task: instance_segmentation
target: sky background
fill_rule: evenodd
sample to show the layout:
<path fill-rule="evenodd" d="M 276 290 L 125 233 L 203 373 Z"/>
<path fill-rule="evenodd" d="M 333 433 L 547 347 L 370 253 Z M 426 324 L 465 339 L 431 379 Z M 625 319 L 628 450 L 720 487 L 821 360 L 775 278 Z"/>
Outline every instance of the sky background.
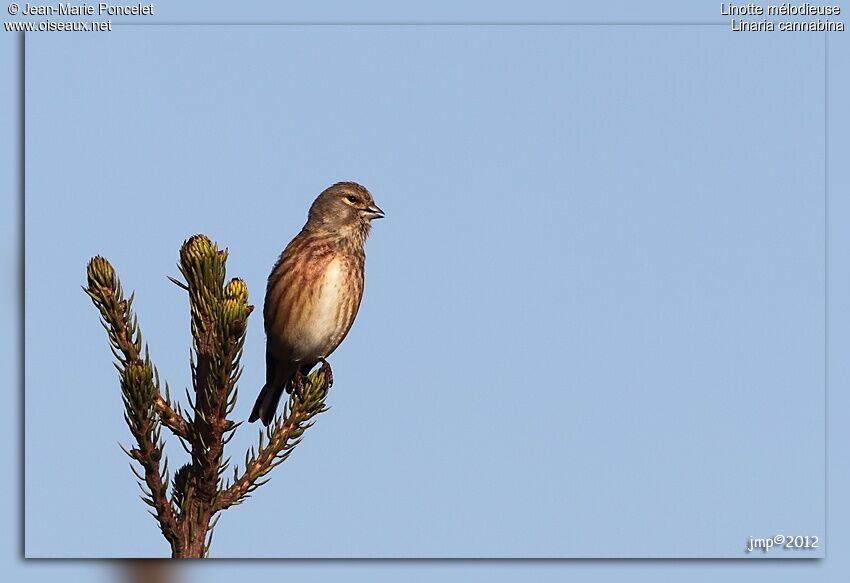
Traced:
<path fill-rule="evenodd" d="M 35 557 L 158 555 L 164 541 L 134 500 L 134 488 L 115 440 L 127 436 L 105 336 L 80 285 L 86 259 L 104 253 L 136 296 L 135 310 L 162 376 L 179 396 L 189 383 L 187 306 L 183 292 L 169 282 L 181 239 L 201 231 L 231 249 L 230 273 L 244 277 L 258 306 L 273 259 L 301 226 L 314 195 L 336 180 L 354 179 L 368 186 L 387 215 L 368 240 L 367 291 L 355 328 L 332 360 L 336 372 L 330 412 L 250 504 L 223 516 L 212 553 L 219 557 L 436 557 L 736 556 L 759 531 L 823 536 L 824 291 L 823 104 L 822 37 L 734 37 L 723 27 L 349 27 L 129 27 L 101 36 L 32 36 L 27 47 L 27 495 L 27 554 Z M 258 309 L 246 344 L 237 419 L 246 417 L 264 377 L 263 333 Z M 84 481 L 59 479 L 82 470 L 79 456 L 52 456 L 56 440 L 40 424 L 66 428 L 66 443 L 95 461 Z M 105 541 L 71 536 L 81 521 L 114 534 Z M 252 426 L 230 445 L 236 461 L 256 431 Z M 98 420 L 92 427 L 71 430 L 68 417 Z M 281 536 L 281 525 L 298 525 L 299 536 Z M 66 523 L 54 520 L 64 507 L 73 509 Z M 91 513 L 106 502 L 112 512 Z"/>
<path fill-rule="evenodd" d="M 174 273 L 177 247 L 186 235 L 203 230 L 231 249 L 230 273 L 247 278 L 255 304 L 273 258 L 300 226 L 314 194 L 336 179 L 355 178 L 368 185 L 388 215 L 370 239 L 366 299 L 354 331 L 333 359 L 337 380 L 328 412 L 270 484 L 247 505 L 224 515 L 212 553 L 217 556 L 479 556 L 739 556 L 751 529 L 823 531 L 823 126 L 822 36 L 729 37 L 725 28 L 299 28 L 152 30 L 133 27 L 108 38 L 29 37 L 28 76 L 27 260 L 52 271 L 28 268 L 28 355 L 46 350 L 65 371 L 66 387 L 102 393 L 100 399 L 48 388 L 54 375 L 42 364 L 27 369 L 27 553 L 36 556 L 122 555 L 163 553 L 164 544 L 137 502 L 115 435 L 127 439 L 105 341 L 79 285 L 86 257 L 101 251 L 115 261 L 126 287 L 137 290 L 137 311 L 161 373 L 175 388 L 188 384 L 186 306 L 164 275 Z M 257 318 L 247 348 L 239 414 L 246 415 L 262 375 L 262 336 Z M 38 425 L 62 426 L 88 462 L 85 478 L 75 456 L 47 457 L 56 440 Z M 306 525 L 301 540 L 279 540 L 282 519 Z M 97 213 L 106 200 L 116 203 L 114 218 L 133 209 L 129 224 Z M 98 420 L 83 432 L 67 425 L 68 414 Z M 77 64 L 55 61 L 61 47 L 73 48 Z M 95 537 L 78 536 L 81 520 Z M 90 486 L 95 479 L 114 500 Z"/>

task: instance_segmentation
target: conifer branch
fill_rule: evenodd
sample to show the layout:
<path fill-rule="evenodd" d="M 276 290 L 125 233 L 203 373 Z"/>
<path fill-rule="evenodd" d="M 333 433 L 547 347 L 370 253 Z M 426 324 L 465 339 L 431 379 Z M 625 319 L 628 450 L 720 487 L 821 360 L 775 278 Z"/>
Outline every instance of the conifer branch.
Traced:
<path fill-rule="evenodd" d="M 248 318 L 254 307 L 248 304 L 248 288 L 241 279 L 224 280 L 227 250 L 221 250 L 204 235 L 195 235 L 182 244 L 178 266 L 184 281 L 171 280 L 188 293 L 192 344 L 191 356 L 192 390 L 186 390 L 189 407 L 185 411 L 171 399 L 167 382 L 163 396 L 158 373 L 143 342 L 136 317 L 132 310 L 133 296 L 125 300 L 119 279 L 111 265 L 98 255 L 87 265 L 87 293 L 99 311 L 119 373 L 126 422 L 137 446 L 123 450 L 142 467 L 140 472 L 131 464 L 134 474 L 139 478 L 143 501 L 149 505 L 175 557 L 207 557 L 214 529 L 221 511 L 243 502 L 257 488 L 268 481 L 268 472 L 287 459 L 317 415 L 324 411 L 330 383 L 321 369 L 304 378 L 301 388 L 289 397 L 283 412 L 268 429 L 261 430 L 258 447 L 246 453 L 243 474 L 234 466 L 232 483 L 222 478 L 231 466 L 223 451 L 240 424 L 228 419 L 235 406 Z M 159 430 L 164 424 L 179 440 L 191 458 L 170 477 Z"/>
<path fill-rule="evenodd" d="M 191 429 L 189 423 L 178 411 L 174 409 L 169 401 L 161 395 L 157 395 L 154 402 L 155 408 L 161 422 L 165 426 L 175 435 L 180 438 L 188 441 L 191 437 Z"/>
<path fill-rule="evenodd" d="M 159 418 L 156 413 L 155 401 L 159 395 L 158 375 L 150 360 L 148 350 L 141 359 L 142 339 L 137 320 L 132 312 L 133 297 L 125 301 L 120 282 L 111 265 L 99 255 L 90 261 L 87 268 L 88 287 L 84 289 L 100 312 L 103 326 L 107 331 L 119 374 L 123 401 L 125 406 L 125 419 L 138 447 L 127 451 L 128 455 L 142 466 L 144 473 L 143 480 L 147 488 L 143 489 L 142 500 L 153 508 L 163 534 L 172 546 L 178 543 L 177 524 L 166 490 L 168 483 L 167 460 L 163 460 L 166 468 L 160 471 L 160 461 L 163 457 Z"/>
<path fill-rule="evenodd" d="M 305 431 L 314 424 L 312 418 L 328 409 L 324 402 L 328 394 L 329 385 L 323 371 L 320 369 L 305 378 L 300 391 L 293 391 L 286 404 L 282 415 L 278 416 L 269 427 L 260 430 L 257 449 L 246 452 L 244 473 L 238 476 L 238 468 L 234 468 L 233 482 L 223 489 L 216 502 L 215 510 L 223 510 L 231 506 L 241 504 L 255 490 L 267 481 L 261 481 L 271 470 L 285 461 L 300 442 Z"/>

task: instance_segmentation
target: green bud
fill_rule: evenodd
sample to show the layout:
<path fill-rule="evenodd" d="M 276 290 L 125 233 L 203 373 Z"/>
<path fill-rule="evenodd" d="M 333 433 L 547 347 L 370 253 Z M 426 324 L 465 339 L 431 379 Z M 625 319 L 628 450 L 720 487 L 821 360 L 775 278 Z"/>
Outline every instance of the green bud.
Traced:
<path fill-rule="evenodd" d="M 99 287 L 114 289 L 116 277 L 114 269 L 106 259 L 98 255 L 91 259 L 87 266 L 87 275 L 88 285 L 90 288 Z"/>
<path fill-rule="evenodd" d="M 229 325 L 241 323 L 245 316 L 245 303 L 237 299 L 229 298 L 222 303 L 222 316 Z"/>
<path fill-rule="evenodd" d="M 191 237 L 185 241 L 181 249 L 181 262 L 187 266 L 190 259 L 198 260 L 211 257 L 217 252 L 216 247 L 208 237 L 202 234 L 198 234 Z"/>
<path fill-rule="evenodd" d="M 243 280 L 238 278 L 233 278 L 226 284 L 224 291 L 225 298 L 236 300 L 242 303 L 246 303 L 248 296 L 248 290 L 247 286 Z"/>

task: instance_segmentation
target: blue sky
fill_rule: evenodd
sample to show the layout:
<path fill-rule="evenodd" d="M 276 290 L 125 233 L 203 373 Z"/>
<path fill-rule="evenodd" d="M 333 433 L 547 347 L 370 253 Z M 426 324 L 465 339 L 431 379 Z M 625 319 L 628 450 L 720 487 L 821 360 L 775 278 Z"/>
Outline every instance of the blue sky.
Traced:
<path fill-rule="evenodd" d="M 821 36 L 730 37 L 723 27 L 472 27 L 146 29 L 122 28 L 109 38 L 29 37 L 28 76 L 28 359 L 45 350 L 65 372 L 65 391 L 51 387 L 51 369 L 36 365 L 27 370 L 27 551 L 34 556 L 159 556 L 165 546 L 135 500 L 116 439 L 126 439 L 105 341 L 78 287 L 86 257 L 101 252 L 113 259 L 127 287 L 136 290 L 140 321 L 161 372 L 175 386 L 186 385 L 188 335 L 181 295 L 168 281 L 181 239 L 202 230 L 231 249 L 230 273 L 246 277 L 255 304 L 274 257 L 300 226 L 314 194 L 336 179 L 351 178 L 366 183 L 388 215 L 369 240 L 366 297 L 355 329 L 333 359 L 337 381 L 328 412 L 274 479 L 248 504 L 225 515 L 216 537 L 215 556 L 737 556 L 753 529 L 823 532 L 824 313 L 823 81 Z M 61 427 L 67 413 L 92 415 L 99 424 L 72 438 L 94 460 L 86 482 L 66 481 L 79 467 L 71 457 L 48 458 L 54 438 L 39 426 Z M 263 373 L 260 319 L 252 322 L 237 415 L 246 415 Z M 280 540 L 277 516 L 305 525 L 304 537 Z M 74 508 L 103 503 L 111 512 L 90 516 Z M 77 60 L 58 66 L 55 54 L 72 49 Z M 111 533 L 107 538 L 78 536 L 81 519 L 93 533 Z M 132 210 L 133 221 L 114 220 Z"/>

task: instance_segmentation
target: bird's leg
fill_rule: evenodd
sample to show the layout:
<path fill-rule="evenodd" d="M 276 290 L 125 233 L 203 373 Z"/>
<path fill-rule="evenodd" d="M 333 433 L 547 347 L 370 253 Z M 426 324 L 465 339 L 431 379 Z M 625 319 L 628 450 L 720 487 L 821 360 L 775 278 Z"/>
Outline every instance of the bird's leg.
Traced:
<path fill-rule="evenodd" d="M 333 375 L 331 367 L 327 360 L 324 358 L 320 358 L 320 362 L 322 363 L 321 369 L 324 374 L 328 384 L 329 389 L 333 384 Z"/>
<path fill-rule="evenodd" d="M 303 382 L 303 376 L 299 366 L 296 370 L 293 376 L 292 383 L 292 388 L 293 392 L 299 400 L 302 400 L 303 394 L 302 390 Z"/>

